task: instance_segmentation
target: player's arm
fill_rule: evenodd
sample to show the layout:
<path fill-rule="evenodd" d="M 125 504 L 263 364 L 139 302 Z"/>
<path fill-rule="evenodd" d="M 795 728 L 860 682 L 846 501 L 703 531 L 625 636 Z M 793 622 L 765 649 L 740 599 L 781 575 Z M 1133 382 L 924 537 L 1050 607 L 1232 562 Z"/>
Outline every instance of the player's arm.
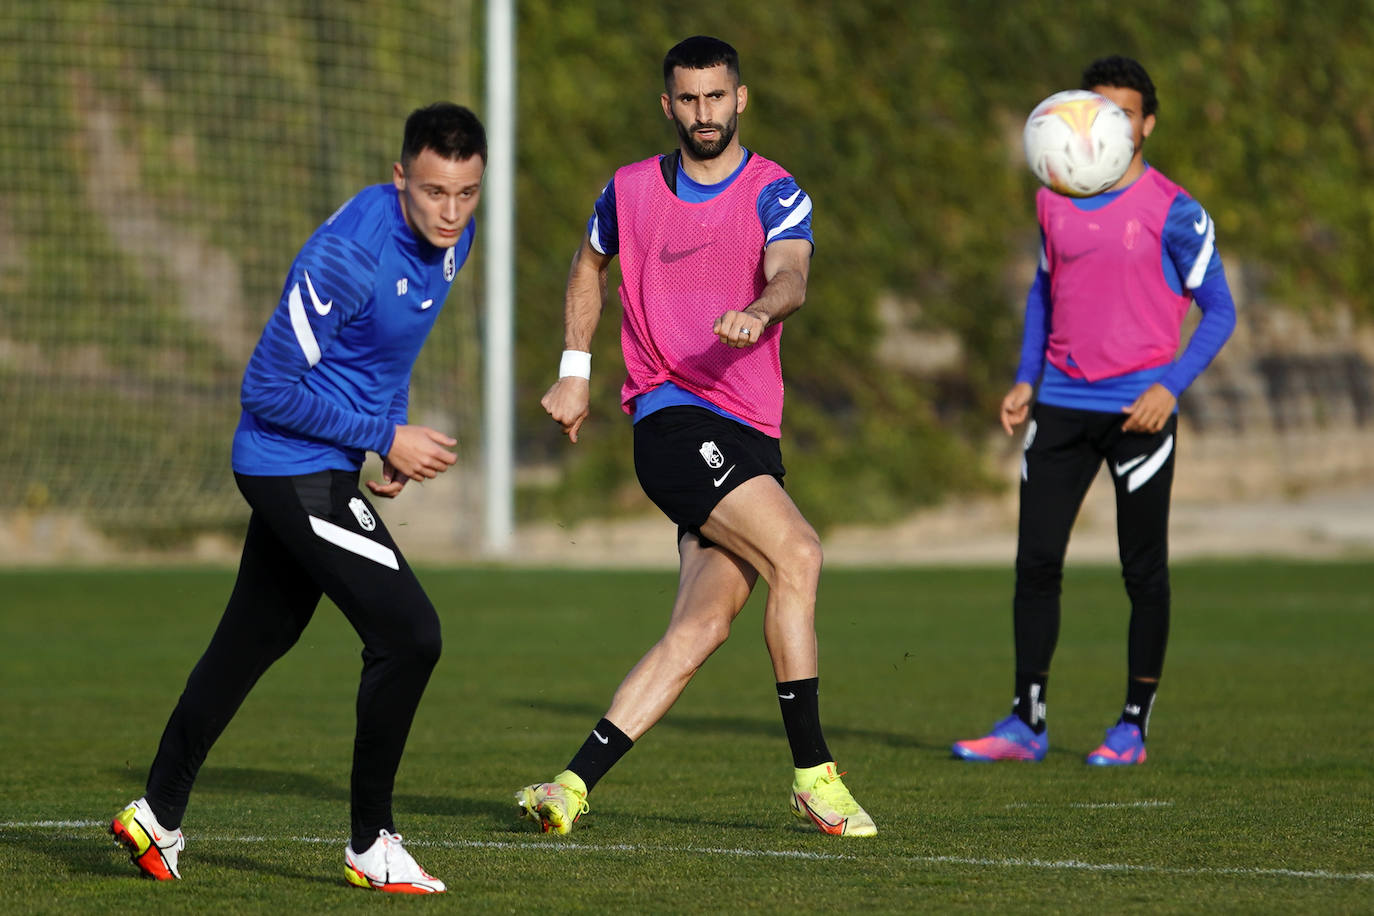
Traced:
<path fill-rule="evenodd" d="M 714 321 L 713 330 L 720 342 L 736 348 L 747 347 L 757 342 L 766 328 L 784 320 L 801 307 L 805 300 L 811 258 L 814 248 L 811 225 L 812 201 L 791 176 L 786 176 L 768 184 L 760 193 L 756 203 L 757 214 L 765 234 L 763 269 L 766 285 L 758 299 L 741 310 L 726 312 Z"/>
<path fill-rule="evenodd" d="M 1182 284 L 1192 295 L 1202 313 L 1202 318 L 1181 355 L 1160 382 L 1176 396 L 1180 395 L 1212 361 L 1233 332 L 1236 321 L 1235 307 L 1220 255 L 1216 249 L 1214 223 L 1199 203 L 1181 195 L 1171 208 L 1165 231 L 1166 254 L 1173 258 Z"/>
<path fill-rule="evenodd" d="M 381 481 L 367 480 L 366 485 L 375 496 L 393 498 L 399 494 L 411 478 L 409 473 L 402 471 L 392 459 L 391 454 L 396 454 L 396 461 L 416 472 L 424 457 L 423 451 L 429 448 L 437 448 L 443 451 L 455 444 L 455 440 L 424 427 L 411 427 L 408 422 L 409 379 L 399 387 L 386 414 L 396 431 L 390 450 L 382 456 Z M 422 451 L 409 462 L 410 451 L 417 447 Z M 440 472 L 451 463 L 440 460 Z M 412 444 L 411 440 L 418 432 L 420 436 Z"/>
<path fill-rule="evenodd" d="M 1156 432 L 1174 411 L 1179 396 L 1213 360 L 1232 333 L 1236 321 L 1235 308 L 1220 256 L 1215 247 L 1215 225 L 1200 204 L 1181 194 L 1170 208 L 1164 231 L 1165 256 L 1172 259 L 1181 286 L 1190 293 L 1202 312 L 1202 318 L 1183 352 L 1161 379 L 1123 410 L 1128 415 L 1123 430 Z"/>
<path fill-rule="evenodd" d="M 243 408 L 260 419 L 290 433 L 353 448 L 374 451 L 388 458 L 397 469 L 411 479 L 432 478 L 456 461 L 456 455 L 443 446 L 455 444 L 454 440 L 426 427 L 397 426 L 391 418 L 349 410 L 314 394 L 304 382 L 309 372 L 324 358 L 338 335 L 369 299 L 376 262 L 368 252 L 344 240 L 325 235 L 298 256 L 276 311 L 268 322 L 245 371 L 240 397 Z"/>
<path fill-rule="evenodd" d="M 1040 264 L 1027 296 L 1020 358 L 1014 384 L 1002 400 L 998 416 L 1004 431 L 1009 435 L 1014 434 L 1014 428 L 1026 419 L 1033 396 L 1034 386 L 1042 374 L 1049 331 L 1052 305 L 1050 294 L 1050 275 L 1042 241 Z"/>
<path fill-rule="evenodd" d="M 739 349 L 756 343 L 766 328 L 784 320 L 801 307 L 805 299 L 812 247 L 809 241 L 798 239 L 786 239 L 774 242 L 765 249 L 763 266 L 766 285 L 758 298 L 743 310 L 726 312 L 715 320 L 713 331 L 722 343 Z"/>
<path fill-rule="evenodd" d="M 322 360 L 339 334 L 365 304 L 370 295 L 371 279 L 377 263 L 368 252 L 328 236 L 313 241 L 296 259 L 275 312 L 269 320 L 245 370 L 241 391 L 241 406 L 260 419 L 288 432 L 350 447 L 386 453 L 393 435 L 393 426 L 387 418 L 351 411 L 315 395 L 303 382 L 311 370 Z"/>
<path fill-rule="evenodd" d="M 564 320 L 564 357 L 560 367 L 560 377 L 541 399 L 541 405 L 561 427 L 572 443 L 577 443 L 580 428 L 589 413 L 590 391 L 589 383 L 590 351 L 591 343 L 604 306 L 609 265 L 614 255 L 605 253 L 593 245 L 593 235 L 585 235 L 570 267 L 565 295 Z"/>

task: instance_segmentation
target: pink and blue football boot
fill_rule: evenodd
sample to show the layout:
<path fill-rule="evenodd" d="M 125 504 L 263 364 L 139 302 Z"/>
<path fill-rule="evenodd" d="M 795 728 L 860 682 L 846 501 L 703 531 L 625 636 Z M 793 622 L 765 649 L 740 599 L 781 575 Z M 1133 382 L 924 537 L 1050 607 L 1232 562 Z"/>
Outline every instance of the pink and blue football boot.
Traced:
<path fill-rule="evenodd" d="M 1016 715 L 1012 714 L 995 725 L 989 734 L 981 738 L 957 741 L 952 747 L 953 755 L 969 761 L 986 762 L 1005 760 L 1036 762 L 1042 761 L 1048 751 L 1048 731 L 1037 734 Z"/>
<path fill-rule="evenodd" d="M 1086 763 L 1095 766 L 1122 766 L 1143 764 L 1147 757 L 1143 735 L 1139 727 L 1119 720 L 1115 725 L 1108 729 L 1103 743 L 1086 757 Z"/>

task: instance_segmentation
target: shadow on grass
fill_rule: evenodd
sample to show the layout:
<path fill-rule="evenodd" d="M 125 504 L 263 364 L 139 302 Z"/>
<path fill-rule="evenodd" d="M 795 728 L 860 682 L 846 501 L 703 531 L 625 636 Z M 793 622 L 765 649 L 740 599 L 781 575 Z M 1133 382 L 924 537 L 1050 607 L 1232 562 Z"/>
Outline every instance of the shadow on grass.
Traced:
<path fill-rule="evenodd" d="M 115 842 L 104 827 L 90 828 L 89 836 L 74 837 L 67 832 L 56 838 L 49 829 L 7 829 L 0 832 L 0 849 L 6 862 L 13 863 L 20 860 L 22 856 L 39 855 L 54 863 L 54 873 L 80 874 L 113 879 L 124 877 L 136 880 L 147 880 L 131 862 L 128 851 Z"/>
<path fill-rule="evenodd" d="M 349 791 L 347 786 L 311 773 L 294 770 L 247 767 L 225 767 L 205 766 L 197 779 L 195 789 L 196 794 L 231 794 L 241 792 L 296 796 L 328 801 L 349 801 Z"/>
<path fill-rule="evenodd" d="M 781 719 L 761 719 L 736 716 L 707 716 L 670 712 L 654 726 L 655 730 L 668 730 L 737 735 L 784 737 Z M 909 732 L 891 732 L 849 727 L 839 724 L 826 723 L 824 729 L 827 741 L 854 740 L 869 741 L 897 749 L 920 750 L 933 749 L 936 745 L 922 744 Z M 543 698 L 532 698 L 513 702 L 514 705 L 559 715 L 573 715 L 585 717 L 592 726 L 605 713 L 605 707 L 582 703 L 556 701 Z"/>
<path fill-rule="evenodd" d="M 346 809 L 350 801 L 350 791 L 346 782 L 335 782 L 312 773 L 292 770 L 249 767 L 216 767 L 206 766 L 198 777 L 193 796 L 271 795 L 296 797 L 325 802 L 342 804 Z M 486 819 L 496 828 L 504 827 L 514 815 L 515 805 L 512 797 L 510 804 L 487 797 L 482 798 L 396 792 L 393 798 L 397 817 L 403 819 L 407 812 L 448 817 Z"/>
<path fill-rule="evenodd" d="M 317 869 L 306 869 L 292 866 L 281 856 L 265 856 L 255 857 L 234 853 L 216 853 L 212 850 L 198 851 L 198 857 L 205 865 L 253 875 L 263 875 L 275 879 L 297 880 L 317 885 L 325 885 L 345 890 L 349 887 L 343 876 L 343 843 L 338 846 L 338 864 L 337 873 L 323 873 Z"/>
<path fill-rule="evenodd" d="M 488 796 L 479 798 L 454 796 L 419 795 L 398 793 L 394 798 L 397 818 L 403 820 L 408 811 L 429 816 L 440 816 L 471 819 L 483 819 L 489 822 L 493 829 L 501 830 L 516 822 L 516 807 L 513 790 L 510 801 L 498 800 Z"/>
<path fill-rule="evenodd" d="M 493 833 L 524 837 L 553 844 L 566 843 L 571 847 L 577 842 L 594 843 L 600 840 L 616 843 L 625 842 L 627 836 L 655 834 L 664 825 L 676 825 L 693 829 L 707 828 L 716 832 L 714 842 L 719 842 L 723 836 L 776 833 L 779 825 L 790 828 L 797 821 L 787 812 L 785 804 L 781 805 L 782 817 L 775 823 L 763 823 L 756 821 L 713 819 L 696 814 L 676 815 L 670 812 L 658 811 L 651 817 L 645 817 L 641 811 L 632 808 L 629 802 L 612 801 L 604 805 L 596 804 L 594 810 L 577 821 L 571 838 L 550 834 L 544 836 L 537 825 L 516 816 L 514 806 L 508 810 L 510 815 L 494 826 Z M 599 822 L 604 818 L 609 836 L 599 836 Z M 813 833 L 811 829 L 800 829 L 800 834 Z"/>
<path fill-rule="evenodd" d="M 0 852 L 7 862 L 15 862 L 22 855 L 39 855 L 53 863 L 52 874 L 85 875 L 115 881 L 124 880 L 152 885 L 157 883 L 143 874 L 130 860 L 129 852 L 112 839 L 104 827 L 90 829 L 89 836 L 63 835 L 55 840 L 48 830 L 7 830 L 0 833 Z M 294 867 L 286 857 L 254 857 L 237 853 L 221 854 L 214 852 L 213 844 L 198 845 L 193 855 L 195 864 L 266 876 L 341 886 L 347 886 L 342 877 L 342 855 L 337 878 Z"/>

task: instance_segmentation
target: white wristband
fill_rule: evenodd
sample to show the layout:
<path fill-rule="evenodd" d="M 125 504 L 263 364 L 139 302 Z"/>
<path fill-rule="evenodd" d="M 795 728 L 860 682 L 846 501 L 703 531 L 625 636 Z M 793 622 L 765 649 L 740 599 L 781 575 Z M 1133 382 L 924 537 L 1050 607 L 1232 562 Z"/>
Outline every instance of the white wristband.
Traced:
<path fill-rule="evenodd" d="M 559 378 L 574 376 L 586 379 L 590 379 L 591 354 L 585 351 L 575 350 L 565 350 L 562 354 L 559 370 Z"/>

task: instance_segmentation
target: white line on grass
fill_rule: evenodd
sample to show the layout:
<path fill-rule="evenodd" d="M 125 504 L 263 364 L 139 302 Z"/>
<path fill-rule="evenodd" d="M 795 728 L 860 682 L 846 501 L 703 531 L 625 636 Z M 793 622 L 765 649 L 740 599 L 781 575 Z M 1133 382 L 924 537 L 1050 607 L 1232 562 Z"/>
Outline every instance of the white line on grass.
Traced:
<path fill-rule="evenodd" d="M 1066 807 L 1081 809 L 1133 809 L 1169 807 L 1173 805 L 1173 801 L 1153 800 L 1145 800 L 1132 802 L 1090 803 L 1068 803 Z M 1022 809 L 1036 807 L 1059 807 L 1058 803 L 1046 802 L 1014 802 L 1006 805 L 1006 809 Z"/>
<path fill-rule="evenodd" d="M 1118 863 L 1095 863 L 1076 860 L 1053 860 L 1010 858 L 982 858 L 951 856 L 893 856 L 891 860 L 910 863 L 963 865 L 996 868 L 1026 868 L 1044 870 L 1174 875 L 1179 876 L 1228 876 L 1293 878 L 1339 881 L 1374 881 L 1374 872 L 1339 872 L 1282 868 L 1240 867 L 1175 867 Z M 877 861 L 884 857 L 807 851 L 634 844 L 597 844 L 561 841 L 482 841 L 478 840 L 434 841 L 413 840 L 406 844 L 415 847 L 489 849 L 563 853 L 596 852 L 666 853 L 720 856 L 859 862 Z M 291 842 L 309 844 L 343 844 L 340 837 L 285 837 L 196 835 L 195 839 L 208 842 L 243 843 Z M 63 828 L 81 828 L 105 826 L 107 821 L 0 821 L 0 829 Z M 74 834 L 71 839 L 83 838 L 85 834 Z"/>

